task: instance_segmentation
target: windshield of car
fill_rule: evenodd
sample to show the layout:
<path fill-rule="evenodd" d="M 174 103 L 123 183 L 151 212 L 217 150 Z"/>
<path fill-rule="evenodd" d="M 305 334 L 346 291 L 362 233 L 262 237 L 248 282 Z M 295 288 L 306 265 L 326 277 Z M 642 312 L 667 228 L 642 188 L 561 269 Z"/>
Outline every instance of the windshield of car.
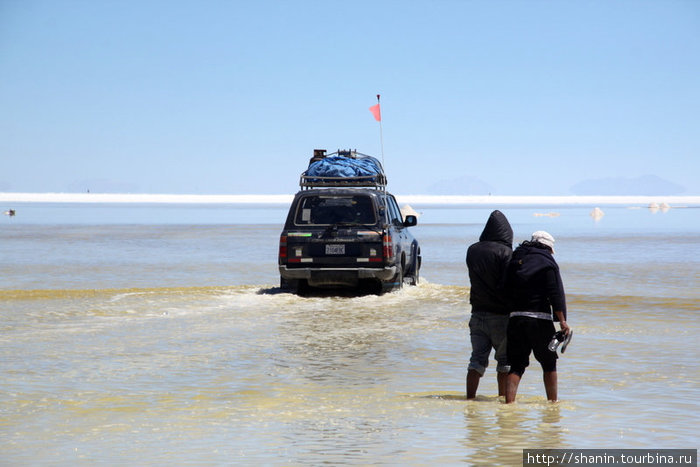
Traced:
<path fill-rule="evenodd" d="M 371 225 L 376 224 L 376 216 L 372 201 L 369 196 L 355 195 L 315 195 L 303 197 L 299 202 L 295 218 L 295 225 L 325 225 L 348 224 Z"/>

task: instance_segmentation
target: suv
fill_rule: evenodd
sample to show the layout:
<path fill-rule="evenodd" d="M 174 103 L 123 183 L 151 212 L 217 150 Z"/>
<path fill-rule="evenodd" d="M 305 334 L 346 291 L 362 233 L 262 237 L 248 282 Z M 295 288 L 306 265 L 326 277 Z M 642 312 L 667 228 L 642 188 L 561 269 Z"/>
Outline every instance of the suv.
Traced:
<path fill-rule="evenodd" d="M 421 262 L 420 246 L 407 228 L 417 224 L 417 217 L 409 214 L 404 219 L 393 195 L 386 191 L 386 178 L 379 162 L 372 157 L 352 151 L 340 151 L 326 156 L 325 150 L 315 150 L 307 171 L 302 174 L 300 182 L 301 191 L 297 193 L 292 203 L 280 238 L 278 259 L 281 289 L 303 294 L 311 288 L 360 288 L 369 292 L 380 293 L 400 288 L 405 280 L 412 285 L 418 285 Z M 351 167 L 348 174 L 347 165 L 369 163 L 373 168 L 368 172 Z"/>

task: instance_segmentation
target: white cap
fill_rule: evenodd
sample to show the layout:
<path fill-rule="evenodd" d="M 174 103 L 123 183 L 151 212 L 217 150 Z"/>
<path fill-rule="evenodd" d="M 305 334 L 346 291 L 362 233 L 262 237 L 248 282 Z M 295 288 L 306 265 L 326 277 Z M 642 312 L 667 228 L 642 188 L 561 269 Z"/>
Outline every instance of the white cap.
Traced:
<path fill-rule="evenodd" d="M 552 235 L 545 231 L 537 231 L 532 234 L 531 242 L 537 242 L 546 246 L 550 248 L 553 254 L 554 252 L 554 243 L 555 241 Z"/>

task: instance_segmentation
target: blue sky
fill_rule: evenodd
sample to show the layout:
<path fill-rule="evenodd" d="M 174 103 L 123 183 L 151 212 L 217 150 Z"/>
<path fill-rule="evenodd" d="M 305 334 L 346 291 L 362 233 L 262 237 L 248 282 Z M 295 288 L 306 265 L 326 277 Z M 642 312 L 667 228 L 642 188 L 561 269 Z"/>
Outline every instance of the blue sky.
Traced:
<path fill-rule="evenodd" d="M 102 191 L 148 193 L 293 193 L 313 148 L 352 148 L 381 157 L 379 126 L 368 109 L 381 93 L 384 160 L 391 190 L 398 194 L 436 193 L 436 186 L 470 186 L 499 195 L 568 195 L 581 182 L 593 180 L 600 186 L 624 186 L 635 195 L 640 183 L 665 183 L 669 194 L 700 194 L 700 1 L 620 1 L 272 1 L 0 0 L 0 185 L 0 191 L 31 192 Z"/>

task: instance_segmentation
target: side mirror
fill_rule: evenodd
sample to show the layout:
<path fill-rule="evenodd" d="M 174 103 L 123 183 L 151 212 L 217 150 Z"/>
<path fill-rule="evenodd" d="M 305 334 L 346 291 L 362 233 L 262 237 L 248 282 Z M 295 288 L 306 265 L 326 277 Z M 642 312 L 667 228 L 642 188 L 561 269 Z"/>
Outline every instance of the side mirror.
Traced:
<path fill-rule="evenodd" d="M 404 227 L 409 227 L 418 225 L 417 224 L 417 217 L 414 215 L 406 215 L 404 223 Z"/>

